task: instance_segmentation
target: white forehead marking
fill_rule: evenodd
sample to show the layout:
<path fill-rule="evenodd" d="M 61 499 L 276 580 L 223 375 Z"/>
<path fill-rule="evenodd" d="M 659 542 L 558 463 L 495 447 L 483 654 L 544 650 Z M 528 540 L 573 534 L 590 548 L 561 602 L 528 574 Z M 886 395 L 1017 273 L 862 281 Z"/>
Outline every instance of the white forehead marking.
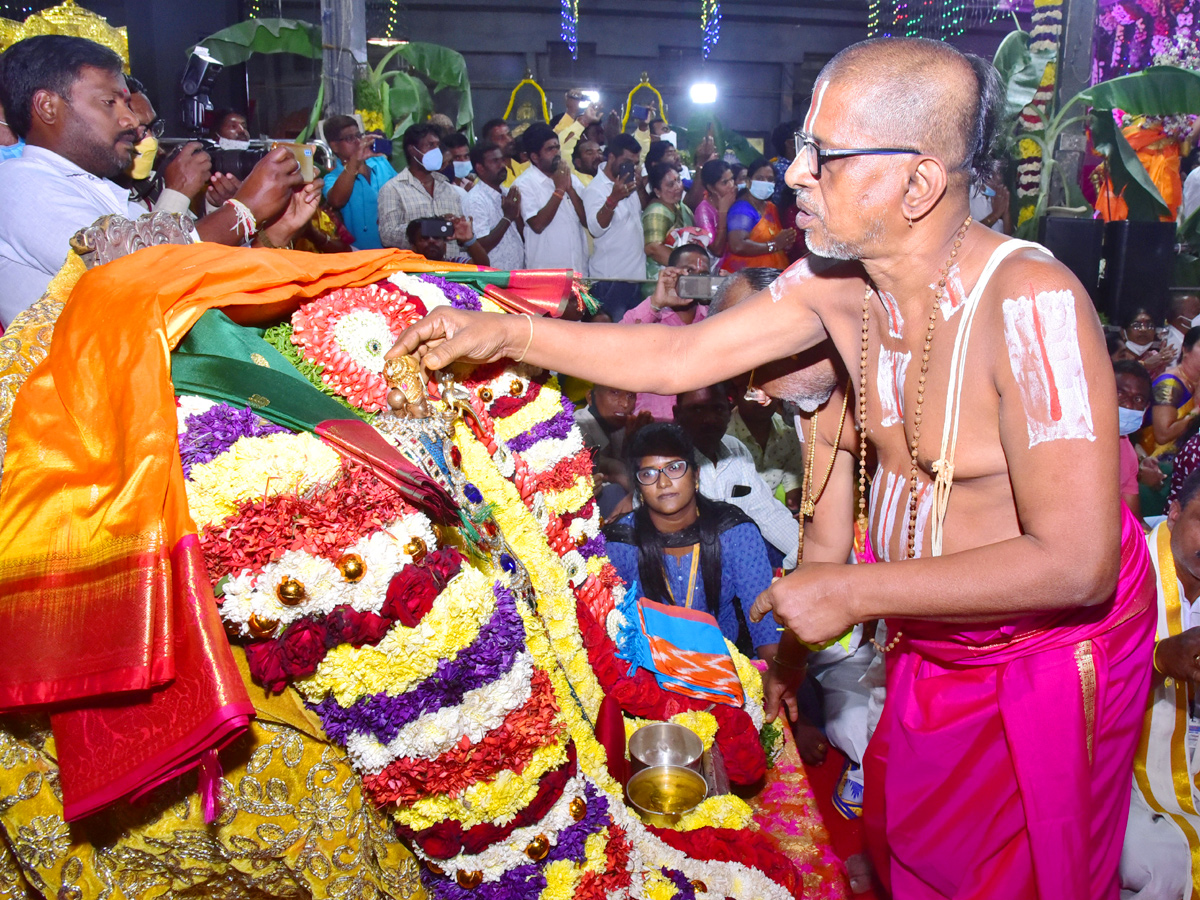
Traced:
<path fill-rule="evenodd" d="M 830 80 L 825 80 L 818 86 L 815 96 L 804 125 L 804 131 L 810 135 L 813 133 L 816 118 L 819 113 L 823 100 L 824 94 L 830 83 Z"/>

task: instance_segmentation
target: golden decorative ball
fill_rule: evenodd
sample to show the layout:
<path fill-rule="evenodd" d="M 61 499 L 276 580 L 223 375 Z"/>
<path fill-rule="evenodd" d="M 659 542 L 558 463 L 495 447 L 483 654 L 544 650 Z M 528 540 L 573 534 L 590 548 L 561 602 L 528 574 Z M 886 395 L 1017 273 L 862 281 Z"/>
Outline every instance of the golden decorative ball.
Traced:
<path fill-rule="evenodd" d="M 491 390 L 485 387 L 478 390 L 478 397 L 485 403 L 491 402 L 493 398 L 493 394 Z"/>
<path fill-rule="evenodd" d="M 403 547 L 405 553 L 411 557 L 414 562 L 418 563 L 426 556 L 428 549 L 424 541 L 418 537 L 413 537 Z"/>
<path fill-rule="evenodd" d="M 429 861 L 425 861 L 426 868 L 435 875 L 441 876 L 445 874 L 444 869 L 434 863 Z"/>
<path fill-rule="evenodd" d="M 696 879 L 690 882 L 691 886 L 699 893 L 706 893 L 708 889 L 705 883 L 702 880 Z"/>
<path fill-rule="evenodd" d="M 569 810 L 572 817 L 576 822 L 580 821 L 587 815 L 587 802 L 581 797 L 577 797 L 572 799 L 569 805 Z"/>
<path fill-rule="evenodd" d="M 365 562 L 359 554 L 350 553 L 342 556 L 337 560 L 336 565 L 343 578 L 350 583 L 356 583 L 362 580 L 366 573 Z"/>
<path fill-rule="evenodd" d="M 473 871 L 465 871 L 461 870 L 457 873 L 456 880 L 460 887 L 469 890 L 476 888 L 482 883 L 483 877 L 482 872 L 477 870 Z"/>
<path fill-rule="evenodd" d="M 513 396 L 519 396 L 523 390 L 523 383 L 518 379 L 514 379 L 510 382 L 509 393 Z"/>
<path fill-rule="evenodd" d="M 277 586 L 276 593 L 279 600 L 284 606 L 295 606 L 303 602 L 306 598 L 306 589 L 301 581 L 286 575 Z"/>
<path fill-rule="evenodd" d="M 548 855 L 550 848 L 550 844 L 548 838 L 543 834 L 538 834 L 526 847 L 524 851 L 529 858 L 536 862 L 543 860 Z"/>
<path fill-rule="evenodd" d="M 279 624 L 277 620 L 261 617 L 256 614 L 251 614 L 248 621 L 248 627 L 253 637 L 260 638 L 265 638 L 273 635 Z"/>

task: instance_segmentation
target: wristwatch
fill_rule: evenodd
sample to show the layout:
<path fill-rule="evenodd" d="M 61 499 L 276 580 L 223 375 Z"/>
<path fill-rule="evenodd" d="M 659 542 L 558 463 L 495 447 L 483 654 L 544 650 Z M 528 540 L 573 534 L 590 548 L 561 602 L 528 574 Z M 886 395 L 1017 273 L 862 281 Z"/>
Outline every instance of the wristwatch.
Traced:
<path fill-rule="evenodd" d="M 772 254 L 776 252 L 776 247 L 774 241 L 769 241 L 766 243 L 767 251 L 768 253 Z"/>

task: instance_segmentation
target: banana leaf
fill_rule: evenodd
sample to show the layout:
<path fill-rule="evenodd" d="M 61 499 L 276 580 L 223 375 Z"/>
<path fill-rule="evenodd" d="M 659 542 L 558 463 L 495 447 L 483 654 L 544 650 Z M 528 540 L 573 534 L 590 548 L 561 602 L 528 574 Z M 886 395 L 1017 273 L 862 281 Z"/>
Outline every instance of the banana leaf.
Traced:
<path fill-rule="evenodd" d="M 204 46 L 215 60 L 225 66 L 233 65 L 244 62 L 254 53 L 291 53 L 313 59 L 322 59 L 322 37 L 320 26 L 299 20 L 283 18 L 263 18 L 244 21 L 219 31 L 200 41 L 198 45 Z"/>
<path fill-rule="evenodd" d="M 1057 49 L 1033 51 L 1029 48 L 1030 35 L 1022 30 L 1015 30 L 1006 36 L 997 50 L 993 61 L 1006 95 L 1003 117 L 1005 121 L 1015 119 L 1024 107 L 1031 103 L 1047 66 L 1056 59 Z"/>
<path fill-rule="evenodd" d="M 1177 234 L 1179 243 L 1188 244 L 1193 246 L 1200 251 L 1200 209 L 1197 209 L 1182 222 L 1181 221 Z"/>
<path fill-rule="evenodd" d="M 1106 157 L 1113 185 L 1117 193 L 1122 196 L 1128 207 L 1130 220 L 1158 221 L 1160 216 L 1171 214 L 1168 206 L 1132 147 L 1116 125 L 1111 109 L 1094 109 L 1091 119 L 1091 127 L 1093 143 L 1098 152 Z"/>
<path fill-rule="evenodd" d="M 426 120 L 434 110 L 432 98 L 427 87 L 420 79 L 403 72 L 395 71 L 385 73 L 382 79 L 392 123 L 393 151 L 392 162 L 398 172 L 408 164 L 399 138 L 410 125 Z"/>
<path fill-rule="evenodd" d="M 718 158 L 724 158 L 726 150 L 732 150 L 739 160 L 745 165 L 762 155 L 750 145 L 740 133 L 726 127 L 711 113 L 698 112 L 693 114 L 681 136 L 684 149 L 694 154 L 699 145 L 705 138 L 711 124 Z"/>
<path fill-rule="evenodd" d="M 412 42 L 395 47 L 395 53 L 407 61 L 416 73 L 424 76 L 433 82 L 436 90 L 451 88 L 458 92 L 459 98 L 456 127 L 470 126 L 474 118 L 472 97 L 465 59 L 460 53 L 444 46 L 422 42 Z"/>
<path fill-rule="evenodd" d="M 1077 99 L 1098 109 L 1120 109 L 1130 114 L 1160 116 L 1194 113 L 1200 109 L 1200 73 L 1172 66 L 1152 66 L 1139 72 L 1105 81 L 1081 92 Z"/>

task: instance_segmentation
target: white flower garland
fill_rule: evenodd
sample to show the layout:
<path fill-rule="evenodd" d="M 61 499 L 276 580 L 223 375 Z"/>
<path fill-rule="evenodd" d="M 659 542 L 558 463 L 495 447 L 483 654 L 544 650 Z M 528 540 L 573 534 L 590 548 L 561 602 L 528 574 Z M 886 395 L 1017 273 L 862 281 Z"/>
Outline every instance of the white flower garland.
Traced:
<path fill-rule="evenodd" d="M 406 293 L 415 297 L 421 301 L 426 308 L 427 312 L 432 312 L 436 307 L 450 304 L 449 300 L 442 290 L 436 285 L 409 274 L 398 272 L 386 279 L 392 284 Z"/>
<path fill-rule="evenodd" d="M 506 871 L 532 862 L 524 850 L 538 836 L 544 835 L 552 848 L 558 844 L 558 833 L 575 823 L 570 808 L 572 801 L 583 796 L 588 779 L 578 774 L 567 782 L 560 797 L 540 822 L 513 831 L 504 841 L 492 845 L 478 854 L 461 854 L 449 860 L 443 860 L 428 856 L 416 844 L 413 851 L 423 860 L 434 863 L 452 879 L 461 871 L 482 873 L 484 882 L 497 881 Z M 609 798 L 610 807 L 613 801 Z"/>
<path fill-rule="evenodd" d="M 372 734 L 354 733 L 347 740 L 346 751 L 363 772 L 372 775 L 378 774 L 397 758 L 432 759 L 450 750 L 466 737 L 471 745 L 477 744 L 490 732 L 500 727 L 509 714 L 529 702 L 532 690 L 533 662 L 527 651 L 516 656 L 509 671 L 494 681 L 464 693 L 461 703 L 424 715 L 402 727 L 393 739 L 384 745 Z"/>
<path fill-rule="evenodd" d="M 367 309 L 358 309 L 341 316 L 333 327 L 333 338 L 339 348 L 358 365 L 371 372 L 383 371 L 384 355 L 395 342 L 397 336 L 392 333 L 387 319 L 379 312 Z"/>
<path fill-rule="evenodd" d="M 365 574 L 357 584 L 346 581 L 334 562 L 304 551 L 290 550 L 257 573 L 247 570 L 234 575 L 225 584 L 221 613 L 223 620 L 236 625 L 243 636 L 251 635 L 248 625 L 251 615 L 280 622 L 281 628 L 304 617 L 329 614 L 337 605 L 348 605 L 360 612 L 379 612 L 384 603 L 388 586 L 393 576 L 413 560 L 404 548 L 414 538 L 421 540 L 429 550 L 436 547 L 436 535 L 429 519 L 423 513 L 413 513 L 392 522 L 348 547 L 345 552 L 357 554 L 364 560 Z M 291 577 L 305 586 L 306 600 L 294 606 L 286 606 L 279 601 L 276 591 L 282 580 Z"/>
<path fill-rule="evenodd" d="M 540 474 L 551 469 L 564 458 L 574 455 L 582 451 L 584 446 L 581 433 L 576 426 L 566 438 L 546 438 L 539 441 L 519 455 L 532 474 Z"/>

